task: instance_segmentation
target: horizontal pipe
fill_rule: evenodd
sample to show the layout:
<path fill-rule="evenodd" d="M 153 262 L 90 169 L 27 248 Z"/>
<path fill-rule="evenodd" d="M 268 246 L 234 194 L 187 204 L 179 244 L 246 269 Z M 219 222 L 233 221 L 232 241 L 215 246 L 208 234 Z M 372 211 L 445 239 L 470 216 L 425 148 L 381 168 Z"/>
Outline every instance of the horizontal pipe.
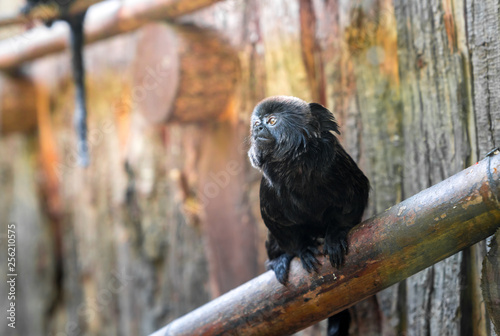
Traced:
<path fill-rule="evenodd" d="M 132 31 L 151 21 L 166 19 L 174 19 L 209 6 L 222 0 L 132 0 L 126 1 L 108 0 L 90 7 L 85 20 L 85 43 L 91 43 L 120 34 Z M 0 70 L 8 71 L 21 65 L 22 63 L 36 59 L 49 54 L 62 51 L 68 47 L 68 26 L 63 25 L 56 25 L 51 29 L 40 27 L 20 35 L 0 41 Z"/>
<path fill-rule="evenodd" d="M 492 235 L 500 225 L 500 155 L 493 155 L 445 180 L 388 209 L 384 212 L 356 226 L 349 234 L 349 250 L 345 264 L 340 270 L 333 268 L 324 258 L 320 259 L 323 265 L 317 274 L 309 274 L 303 270 L 297 259 L 293 259 L 289 282 L 286 287 L 277 282 L 272 272 L 267 272 L 186 315 L 175 320 L 152 335 L 157 336 L 196 335 L 288 335 L 307 327 L 349 307 L 354 304 Z"/>

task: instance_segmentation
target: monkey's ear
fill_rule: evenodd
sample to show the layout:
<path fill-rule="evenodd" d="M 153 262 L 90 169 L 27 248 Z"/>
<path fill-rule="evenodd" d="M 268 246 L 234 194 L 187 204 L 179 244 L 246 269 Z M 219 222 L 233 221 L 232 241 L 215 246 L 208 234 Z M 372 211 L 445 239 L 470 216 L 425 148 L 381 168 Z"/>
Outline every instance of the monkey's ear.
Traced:
<path fill-rule="evenodd" d="M 309 106 L 312 114 L 315 119 L 319 124 L 320 132 L 327 132 L 332 131 L 340 135 L 339 127 L 332 113 L 326 108 L 320 104 L 316 103 L 310 103 Z"/>

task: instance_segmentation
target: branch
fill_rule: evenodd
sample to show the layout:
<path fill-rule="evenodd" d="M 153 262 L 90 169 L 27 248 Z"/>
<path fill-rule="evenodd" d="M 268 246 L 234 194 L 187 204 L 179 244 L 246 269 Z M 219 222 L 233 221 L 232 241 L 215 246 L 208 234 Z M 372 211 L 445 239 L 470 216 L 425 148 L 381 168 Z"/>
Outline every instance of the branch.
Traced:
<path fill-rule="evenodd" d="M 120 34 L 132 31 L 151 21 L 176 18 L 209 6 L 222 0 L 132 0 L 124 2 L 119 0 L 109 0 L 91 7 L 87 14 L 85 24 L 85 43 L 91 43 Z M 48 30 L 43 27 L 38 28 L 26 33 L 0 42 L 0 70 L 8 70 L 18 67 L 23 63 L 52 53 L 59 52 L 67 48 L 69 32 L 67 26 L 63 25 Z"/>
<path fill-rule="evenodd" d="M 45 21 L 55 19 L 60 16 L 61 12 L 57 6 L 44 4 L 40 4 L 27 16 L 19 12 L 17 15 L 9 17 L 0 17 L 0 28 L 11 25 L 22 24 L 27 24 L 30 20 L 39 19 Z M 77 0 L 70 5 L 68 12 L 70 14 L 76 14 L 82 12 L 94 4 L 104 1 L 105 0 Z"/>
<path fill-rule="evenodd" d="M 295 258 L 292 264 L 289 284 L 285 287 L 277 282 L 273 273 L 269 271 L 169 324 L 152 335 L 288 335 L 320 321 L 402 280 L 447 257 L 492 235 L 500 225 L 500 155 L 494 155 L 432 187 L 427 189 L 355 227 L 349 234 L 349 252 L 344 267 L 339 270 L 332 268 L 329 262 L 322 259 L 323 265 L 318 274 L 308 275 Z"/>

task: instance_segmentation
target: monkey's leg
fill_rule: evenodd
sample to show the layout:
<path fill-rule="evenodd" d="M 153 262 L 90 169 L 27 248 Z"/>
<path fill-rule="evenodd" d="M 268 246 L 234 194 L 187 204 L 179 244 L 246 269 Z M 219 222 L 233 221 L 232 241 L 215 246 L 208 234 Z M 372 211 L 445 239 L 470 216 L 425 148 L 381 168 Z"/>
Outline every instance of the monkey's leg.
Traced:
<path fill-rule="evenodd" d="M 294 256 L 298 256 L 300 258 L 303 268 L 309 273 L 318 271 L 320 264 L 316 256 L 320 254 L 320 252 L 317 247 L 318 244 L 316 240 L 311 237 L 311 229 L 309 226 L 301 225 L 291 226 L 286 228 L 287 236 L 286 244 L 280 243 L 288 253 Z"/>
<path fill-rule="evenodd" d="M 281 284 L 285 285 L 288 280 L 288 277 L 290 269 L 290 263 L 294 256 L 285 252 L 277 258 L 270 260 L 266 263 L 267 268 L 273 270 L 277 279 Z"/>
<path fill-rule="evenodd" d="M 82 13 L 66 19 L 66 20 L 70 26 L 71 36 L 70 40 L 72 56 L 72 66 L 76 98 L 75 105 L 74 124 L 78 138 L 78 142 L 79 164 L 84 167 L 89 166 L 89 157 L 87 139 L 87 114 L 86 101 L 85 78 L 85 70 L 83 56 L 84 35 L 83 26 L 84 19 L 86 12 Z"/>
<path fill-rule="evenodd" d="M 281 249 L 275 237 L 269 231 L 268 238 L 266 242 L 266 248 L 269 259 L 266 264 L 266 268 L 273 270 L 277 279 L 281 284 L 285 284 L 287 281 L 290 267 L 290 263 L 294 256 L 285 252 L 283 249 Z"/>

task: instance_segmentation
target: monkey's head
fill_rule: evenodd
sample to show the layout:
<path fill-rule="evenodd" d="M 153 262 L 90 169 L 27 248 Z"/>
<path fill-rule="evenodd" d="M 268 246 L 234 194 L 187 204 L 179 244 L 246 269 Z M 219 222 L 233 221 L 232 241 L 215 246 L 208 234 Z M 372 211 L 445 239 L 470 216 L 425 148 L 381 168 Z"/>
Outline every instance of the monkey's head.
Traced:
<path fill-rule="evenodd" d="M 256 106 L 251 116 L 251 146 L 248 153 L 251 163 L 256 168 L 260 170 L 265 163 L 292 160 L 306 151 L 315 140 L 322 137 L 325 132 L 329 134 L 333 132 L 339 133 L 338 126 L 330 112 L 319 104 L 313 103 L 309 104 L 299 98 L 288 96 L 273 96 L 265 99 Z"/>

